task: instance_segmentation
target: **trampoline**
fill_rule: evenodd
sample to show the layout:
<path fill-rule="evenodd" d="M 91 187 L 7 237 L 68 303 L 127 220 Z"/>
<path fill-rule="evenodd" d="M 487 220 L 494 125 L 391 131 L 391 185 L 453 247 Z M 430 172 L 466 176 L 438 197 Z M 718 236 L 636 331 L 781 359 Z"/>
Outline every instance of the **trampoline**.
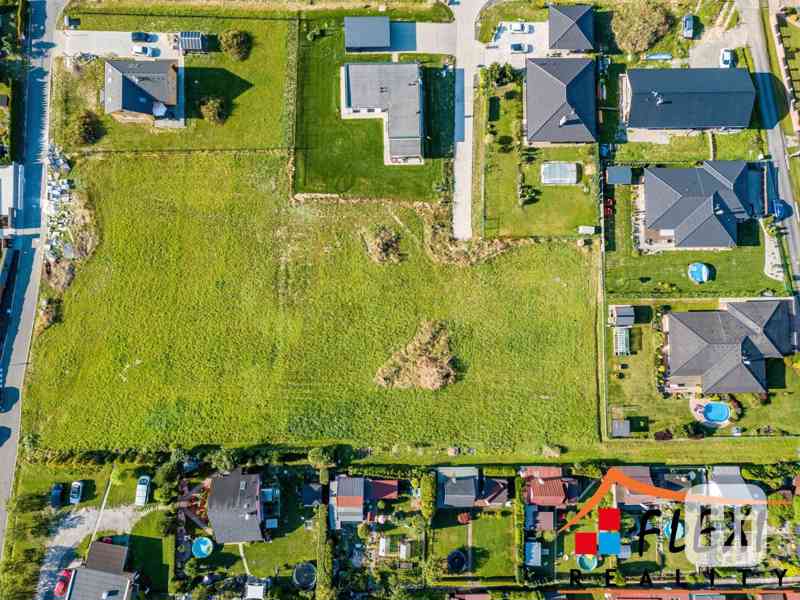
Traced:
<path fill-rule="evenodd" d="M 465 554 L 460 550 L 455 550 L 448 555 L 447 559 L 448 571 L 455 574 L 462 573 L 466 569 L 467 561 Z"/>
<path fill-rule="evenodd" d="M 688 270 L 688 276 L 694 283 L 699 284 L 706 283 L 710 277 L 710 270 L 708 266 L 700 262 L 690 263 Z"/>
<path fill-rule="evenodd" d="M 311 562 L 304 562 L 295 566 L 292 577 L 294 583 L 299 589 L 308 590 L 314 588 L 316 581 L 316 568 Z"/>
<path fill-rule="evenodd" d="M 201 559 L 209 557 L 213 551 L 214 547 L 213 542 L 207 537 L 197 537 L 192 544 L 192 555 L 196 558 Z"/>
<path fill-rule="evenodd" d="M 598 566 L 599 562 L 598 557 L 594 555 L 579 555 L 577 558 L 577 563 L 579 567 L 582 571 L 587 572 L 594 570 Z"/>

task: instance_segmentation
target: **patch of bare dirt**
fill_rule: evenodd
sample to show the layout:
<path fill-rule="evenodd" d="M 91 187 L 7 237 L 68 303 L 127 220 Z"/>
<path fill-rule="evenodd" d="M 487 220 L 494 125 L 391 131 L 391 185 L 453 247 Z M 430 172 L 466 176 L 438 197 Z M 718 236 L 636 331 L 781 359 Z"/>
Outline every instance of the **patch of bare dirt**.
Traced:
<path fill-rule="evenodd" d="M 71 240 L 69 254 L 52 259 L 46 259 L 44 265 L 44 277 L 49 286 L 59 293 L 64 293 L 74 279 L 77 263 L 90 257 L 94 252 L 98 244 L 98 237 L 93 212 L 90 208 L 87 197 L 83 194 L 73 193 L 72 205 L 68 229 Z"/>
<path fill-rule="evenodd" d="M 420 325 L 415 336 L 404 349 L 394 353 L 384 366 L 380 368 L 375 377 L 375 383 L 381 387 L 405 389 L 414 388 L 430 390 L 437 390 L 455 382 L 456 372 L 452 365 L 453 357 L 450 349 L 449 336 L 445 323 L 441 321 L 424 321 Z"/>
<path fill-rule="evenodd" d="M 383 225 L 377 225 L 369 229 L 362 229 L 361 234 L 365 244 L 368 256 L 375 262 L 381 264 L 398 264 L 402 259 L 402 255 L 400 249 L 400 243 L 401 237 L 399 233 Z"/>

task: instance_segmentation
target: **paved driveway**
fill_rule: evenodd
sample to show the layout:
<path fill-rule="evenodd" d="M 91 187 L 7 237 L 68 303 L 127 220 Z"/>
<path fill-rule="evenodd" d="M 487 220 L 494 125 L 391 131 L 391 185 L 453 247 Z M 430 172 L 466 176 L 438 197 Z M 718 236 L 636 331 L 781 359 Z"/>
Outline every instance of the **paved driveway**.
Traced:
<path fill-rule="evenodd" d="M 498 27 L 494 38 L 491 43 L 486 46 L 484 59 L 486 66 L 495 62 L 500 64 L 509 63 L 516 69 L 521 69 L 525 67 L 526 58 L 546 56 L 548 51 L 548 32 L 549 28 L 547 22 L 532 22 L 526 23 L 527 33 L 511 33 L 508 22 L 502 22 Z M 529 49 L 524 53 L 511 53 L 511 44 L 525 44 Z"/>
<path fill-rule="evenodd" d="M 719 28 L 713 28 L 704 34 L 702 38 L 690 48 L 689 57 L 689 64 L 691 68 L 718 67 L 722 49 L 743 47 L 747 45 L 748 39 L 746 27 L 739 26 L 728 31 L 724 31 Z"/>
<path fill-rule="evenodd" d="M 456 53 L 456 25 L 452 23 L 425 23 L 403 22 L 390 22 L 391 52 L 400 52 L 453 55 Z"/>
<path fill-rule="evenodd" d="M 112 55 L 123 58 L 128 57 L 133 57 L 132 49 L 133 45 L 129 32 L 67 30 L 59 33 L 59 46 L 65 56 L 74 56 L 80 54 L 90 54 L 98 56 L 105 56 Z M 176 59 L 180 58 L 180 52 L 171 46 L 168 33 L 151 33 L 155 40 L 144 44 L 137 43 L 137 45 L 144 45 L 155 48 L 157 52 L 155 58 L 166 59 Z"/>

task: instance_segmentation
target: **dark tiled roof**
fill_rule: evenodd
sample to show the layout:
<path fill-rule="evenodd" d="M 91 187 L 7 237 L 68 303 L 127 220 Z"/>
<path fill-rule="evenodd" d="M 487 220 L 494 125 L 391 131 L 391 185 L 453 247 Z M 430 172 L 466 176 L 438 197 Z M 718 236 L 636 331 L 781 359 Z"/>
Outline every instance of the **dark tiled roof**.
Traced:
<path fill-rule="evenodd" d="M 123 111 L 147 114 L 153 114 L 153 104 L 159 102 L 167 106 L 175 106 L 177 102 L 177 60 L 154 60 L 114 59 L 105 61 L 104 101 L 106 114 Z"/>
<path fill-rule="evenodd" d="M 99 541 L 95 541 L 91 545 L 86 559 L 85 566 L 90 569 L 115 574 L 123 574 L 127 558 L 128 550 L 127 546 L 121 545 L 116 545 Z"/>
<path fill-rule="evenodd" d="M 549 48 L 554 49 L 577 51 L 588 51 L 594 49 L 594 15 L 592 6 L 586 5 L 558 5 L 552 4 L 549 9 L 548 25 L 549 37 Z"/>
<path fill-rule="evenodd" d="M 679 69 L 632 69 L 626 72 L 631 90 L 631 103 L 627 126 L 635 128 L 672 129 L 744 128 L 749 125 L 755 99 L 755 90 L 749 72 L 745 69 L 715 68 Z"/>
<path fill-rule="evenodd" d="M 557 143 L 580 142 L 593 142 L 596 137 L 596 105 L 594 60 L 585 58 L 539 58 L 527 60 L 526 97 L 526 129 L 529 142 L 553 142 Z"/>
<path fill-rule="evenodd" d="M 261 477 L 257 474 L 243 474 L 240 468 L 227 475 L 217 476 L 212 479 L 208 500 L 208 515 L 216 540 L 221 544 L 257 541 L 262 540 L 261 523 L 262 515 L 260 497 Z"/>
<path fill-rule="evenodd" d="M 349 50 L 363 50 L 388 48 L 390 45 L 390 22 L 388 17 L 376 16 L 371 17 L 345 17 L 344 21 L 345 35 L 345 47 Z"/>

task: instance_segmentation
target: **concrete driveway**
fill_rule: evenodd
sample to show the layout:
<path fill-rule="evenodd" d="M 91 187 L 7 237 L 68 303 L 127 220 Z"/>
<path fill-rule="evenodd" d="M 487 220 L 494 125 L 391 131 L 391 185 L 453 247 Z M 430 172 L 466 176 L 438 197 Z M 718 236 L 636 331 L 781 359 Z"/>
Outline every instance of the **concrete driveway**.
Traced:
<path fill-rule="evenodd" d="M 526 59 L 533 57 L 542 57 L 547 55 L 548 49 L 548 22 L 525 22 L 527 33 L 511 33 L 509 22 L 501 22 L 491 43 L 486 46 L 484 57 L 484 64 L 488 65 L 496 62 L 500 64 L 510 63 L 516 70 L 524 68 Z M 511 52 L 511 45 L 520 43 L 528 46 L 528 51 L 523 53 Z"/>
<path fill-rule="evenodd" d="M 456 27 L 454 23 L 426 23 L 400 22 L 392 21 L 390 25 L 391 52 L 438 54 L 454 55 L 456 51 Z"/>
<path fill-rule="evenodd" d="M 107 56 L 111 55 L 123 58 L 129 58 L 134 56 L 132 49 L 134 44 L 131 40 L 130 32 L 68 30 L 59 32 L 59 46 L 63 54 L 67 56 L 75 56 L 81 54 L 89 54 L 97 56 Z M 180 51 L 172 47 L 167 33 L 150 33 L 152 41 L 145 43 L 136 43 L 136 45 L 143 45 L 155 48 L 157 52 L 154 58 L 163 59 L 179 59 Z"/>
<path fill-rule="evenodd" d="M 721 51 L 725 48 L 733 49 L 746 46 L 748 42 L 748 37 L 746 27 L 738 26 L 728 31 L 724 31 L 720 28 L 712 28 L 704 34 L 702 38 L 691 47 L 689 53 L 689 65 L 693 68 L 699 68 L 718 67 Z"/>

